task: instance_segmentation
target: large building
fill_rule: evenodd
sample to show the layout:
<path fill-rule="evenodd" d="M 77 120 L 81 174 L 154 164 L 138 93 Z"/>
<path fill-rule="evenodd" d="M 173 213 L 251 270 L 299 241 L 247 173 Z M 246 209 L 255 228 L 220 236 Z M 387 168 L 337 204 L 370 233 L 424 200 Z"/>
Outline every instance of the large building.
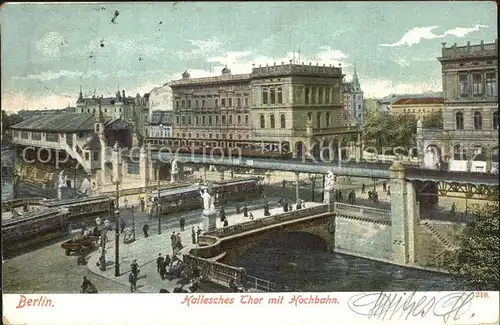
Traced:
<path fill-rule="evenodd" d="M 147 134 L 146 125 L 149 119 L 149 94 L 145 94 L 141 96 L 137 93 L 135 97 L 127 96 L 124 89 L 120 93 L 119 89 L 114 97 L 96 97 L 95 95 L 90 98 L 84 98 L 81 89 L 79 95 L 76 105 L 76 113 L 89 113 L 98 116 L 100 107 L 105 119 L 123 119 L 136 127 L 136 131 L 143 135 Z"/>
<path fill-rule="evenodd" d="M 498 95 L 497 91 L 498 81 L 498 40 L 493 43 L 472 45 L 468 42 L 466 46 L 457 46 L 456 42 L 451 48 L 443 44 L 442 56 L 437 60 L 441 61 L 444 99 L 443 116 L 443 130 L 430 130 L 422 129 L 421 123 L 417 129 L 417 140 L 422 164 L 429 168 L 444 168 L 459 171 L 498 172 Z"/>
<path fill-rule="evenodd" d="M 169 110 L 157 110 L 151 112 L 150 120 L 147 127 L 148 131 L 147 133 L 148 137 L 159 138 L 173 138 L 173 126 L 172 128 L 174 116 L 173 111 Z"/>
<path fill-rule="evenodd" d="M 333 156 L 339 153 L 339 144 L 345 147 L 358 140 L 359 128 L 348 126 L 343 114 L 342 89 L 343 72 L 340 67 L 296 64 L 287 64 L 253 67 L 251 74 L 232 74 L 230 69 L 224 68 L 220 76 L 203 78 L 191 78 L 187 71 L 182 75 L 182 79 L 169 82 L 172 91 L 174 118 L 174 144 L 183 145 L 226 147 L 239 147 L 290 152 L 301 154 L 306 150 L 318 153 L 320 148 L 333 148 Z"/>
<path fill-rule="evenodd" d="M 423 98 L 401 98 L 396 101 L 388 107 L 388 112 L 395 115 L 406 114 L 413 115 L 417 120 L 422 119 L 427 116 L 434 114 L 442 114 L 442 110 L 444 103 L 444 98 L 440 97 L 425 97 Z"/>
<path fill-rule="evenodd" d="M 343 82 L 343 97 L 344 113 L 348 124 L 352 124 L 357 125 L 362 127 L 364 124 L 364 103 L 363 92 L 360 85 L 356 69 L 354 66 L 354 71 L 352 80 L 349 82 Z"/>

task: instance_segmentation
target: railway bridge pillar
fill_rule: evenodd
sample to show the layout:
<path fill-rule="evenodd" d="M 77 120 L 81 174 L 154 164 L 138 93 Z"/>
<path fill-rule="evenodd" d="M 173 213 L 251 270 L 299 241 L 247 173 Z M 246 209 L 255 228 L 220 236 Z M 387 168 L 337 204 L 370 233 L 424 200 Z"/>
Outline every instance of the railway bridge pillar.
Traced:
<path fill-rule="evenodd" d="M 416 198 L 416 192 L 414 188 L 414 183 L 405 181 L 405 168 L 399 161 L 395 161 L 390 168 L 390 186 L 391 194 L 390 198 L 391 208 L 391 243 L 392 247 L 393 261 L 401 265 L 410 264 L 415 262 L 415 236 L 419 219 L 419 207 Z"/>
<path fill-rule="evenodd" d="M 151 173 L 154 173 L 153 166 L 147 151 L 144 147 L 141 147 L 139 158 L 139 170 L 140 182 L 141 186 L 145 187 L 149 186 Z"/>

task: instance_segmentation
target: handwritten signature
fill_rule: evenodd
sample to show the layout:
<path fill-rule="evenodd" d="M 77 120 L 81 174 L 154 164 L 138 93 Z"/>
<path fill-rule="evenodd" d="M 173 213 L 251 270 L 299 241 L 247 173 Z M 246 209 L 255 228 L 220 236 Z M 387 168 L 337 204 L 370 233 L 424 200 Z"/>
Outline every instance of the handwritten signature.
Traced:
<path fill-rule="evenodd" d="M 355 295 L 349 299 L 348 304 L 349 309 L 358 315 L 367 316 L 369 319 L 390 320 L 394 318 L 407 319 L 411 316 L 423 318 L 431 312 L 438 317 L 443 317 L 445 324 L 450 320 L 456 321 L 469 311 L 474 296 L 474 292 L 456 292 L 444 294 L 440 293 L 433 296 L 428 296 L 425 294 L 420 294 L 416 297 L 416 290 L 410 293 L 380 292 L 359 294 Z"/>

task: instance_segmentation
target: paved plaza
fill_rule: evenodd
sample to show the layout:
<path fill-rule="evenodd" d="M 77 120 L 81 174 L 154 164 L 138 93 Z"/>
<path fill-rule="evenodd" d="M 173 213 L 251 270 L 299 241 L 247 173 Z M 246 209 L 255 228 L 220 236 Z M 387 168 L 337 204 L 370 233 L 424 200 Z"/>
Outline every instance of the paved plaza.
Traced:
<path fill-rule="evenodd" d="M 120 269 L 121 275 L 116 278 L 114 274 L 115 270 L 114 265 L 115 254 L 114 243 L 114 232 L 108 234 L 110 241 L 107 246 L 106 253 L 107 268 L 106 271 L 100 271 L 97 265 L 101 251 L 97 251 L 91 254 L 87 264 L 90 271 L 96 274 L 126 286 L 129 286 L 128 277 L 129 277 L 130 265 L 135 258 L 140 266 L 140 272 L 137 285 L 137 292 L 148 293 L 157 293 L 163 288 L 171 292 L 177 287 L 181 286 L 179 279 L 169 280 L 162 280 L 157 271 L 156 262 L 159 253 L 172 256 L 173 252 L 170 242 L 170 237 L 173 231 L 170 227 L 170 231 L 166 231 L 159 235 L 150 231 L 149 237 L 145 238 L 142 232 L 137 232 L 135 242 L 128 244 L 123 244 L 123 235 L 120 236 Z M 202 229 L 203 223 L 189 225 L 182 233 L 179 228 L 175 229 L 175 233 L 179 232 L 184 247 L 183 252 L 187 251 L 195 246 L 192 242 L 192 227 L 196 230 L 198 226 Z M 234 225 L 250 221 L 249 218 L 244 218 L 243 213 L 237 214 L 232 213 L 226 215 L 229 225 Z M 261 208 L 254 208 L 250 206 L 248 211 L 257 219 L 264 217 L 264 210 Z M 283 213 L 283 209 L 279 207 L 270 209 L 271 215 Z M 306 202 L 304 206 L 309 207 L 316 206 L 322 204 L 315 202 Z M 222 223 L 218 217 L 217 222 L 217 228 L 223 227 Z"/>

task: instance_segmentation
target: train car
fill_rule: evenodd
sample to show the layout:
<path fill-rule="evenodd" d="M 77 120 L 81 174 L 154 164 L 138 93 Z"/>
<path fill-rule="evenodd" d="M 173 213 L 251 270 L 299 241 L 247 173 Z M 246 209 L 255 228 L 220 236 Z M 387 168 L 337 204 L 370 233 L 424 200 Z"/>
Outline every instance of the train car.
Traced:
<path fill-rule="evenodd" d="M 149 199 L 156 202 L 159 198 L 158 213 L 163 213 L 187 210 L 192 209 L 197 209 L 201 207 L 200 186 L 191 186 L 189 187 L 169 189 L 160 190 L 159 195 L 157 190 L 153 191 L 149 194 Z M 214 192 L 211 194 L 215 196 L 215 205 L 217 206 L 230 201 L 258 198 L 262 195 L 262 191 L 259 177 L 252 177 L 243 179 L 234 179 L 223 181 L 214 182 L 209 188 Z M 152 212 L 156 213 L 156 209 Z"/>
<path fill-rule="evenodd" d="M 51 239 L 66 235 L 68 230 L 66 219 L 69 213 L 66 209 L 52 209 L 35 213 L 22 218 L 6 220 L 2 222 L 2 238 L 6 252 L 18 248 L 25 247 Z"/>
<path fill-rule="evenodd" d="M 90 197 L 71 200 L 56 201 L 49 202 L 45 205 L 50 208 L 58 208 L 63 207 L 69 209 L 69 214 L 68 218 L 76 218 L 85 216 L 89 216 L 108 212 L 114 208 L 114 198 L 107 196 L 96 196 L 94 197 Z"/>

